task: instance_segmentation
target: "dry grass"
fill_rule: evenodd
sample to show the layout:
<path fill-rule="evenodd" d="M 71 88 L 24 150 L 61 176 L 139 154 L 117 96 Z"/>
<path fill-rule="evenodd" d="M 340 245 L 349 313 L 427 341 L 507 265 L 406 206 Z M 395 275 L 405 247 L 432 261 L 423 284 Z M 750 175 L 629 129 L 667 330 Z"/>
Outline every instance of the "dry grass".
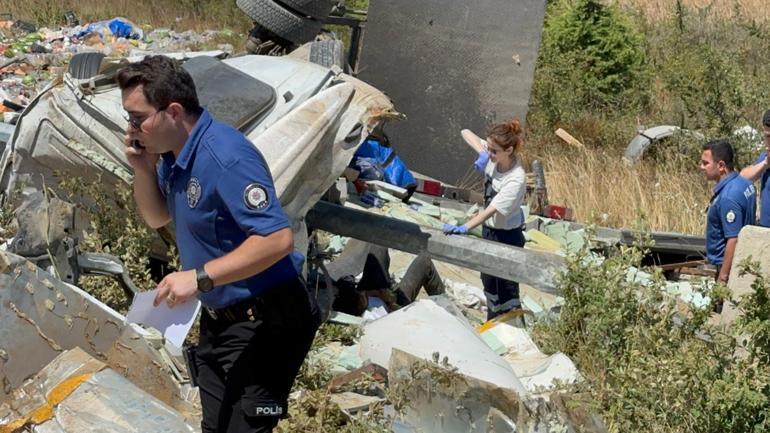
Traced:
<path fill-rule="evenodd" d="M 141 26 L 171 28 L 177 30 L 219 30 L 227 28 L 240 33 L 245 33 L 252 27 L 248 17 L 237 9 L 234 0 L 112 0 L 105 1 L 89 0 L 70 0 L 62 1 L 40 0 L 0 0 L 0 12 L 13 14 L 14 19 L 24 19 L 41 26 L 55 26 L 63 23 L 64 11 L 72 11 L 85 23 L 122 16 Z"/>
<path fill-rule="evenodd" d="M 691 10 L 696 10 L 705 15 L 713 17 L 730 19 L 737 18 L 765 22 L 770 21 L 770 1 L 764 0 L 682 0 L 682 5 Z M 609 0 L 634 11 L 641 12 L 652 20 L 663 20 L 669 18 L 674 14 L 676 6 L 676 0 Z"/>
<path fill-rule="evenodd" d="M 549 201 L 554 204 L 562 204 L 572 208 L 577 221 L 613 227 L 635 227 L 642 220 L 645 227 L 652 230 L 693 234 L 703 234 L 705 217 L 704 212 L 709 200 L 711 187 L 697 169 L 684 167 L 682 161 L 670 161 L 656 164 L 646 161 L 632 168 L 622 162 L 620 153 L 608 152 L 594 149 L 580 150 L 565 147 L 562 152 L 552 152 L 540 158 L 546 170 Z"/>

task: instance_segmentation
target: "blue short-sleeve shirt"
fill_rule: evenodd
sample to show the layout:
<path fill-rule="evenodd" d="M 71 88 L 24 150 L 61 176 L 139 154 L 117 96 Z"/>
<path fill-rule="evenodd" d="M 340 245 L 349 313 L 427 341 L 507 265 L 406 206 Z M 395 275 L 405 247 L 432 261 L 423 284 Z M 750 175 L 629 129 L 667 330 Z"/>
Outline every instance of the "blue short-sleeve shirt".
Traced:
<path fill-rule="evenodd" d="M 766 227 L 770 227 L 770 182 L 767 181 L 770 179 L 770 170 L 766 170 L 762 173 L 760 187 L 760 212 L 759 225 Z M 753 163 L 753 165 L 758 164 L 765 160 L 767 157 L 767 151 L 764 151 Z"/>
<path fill-rule="evenodd" d="M 741 229 L 746 225 L 751 225 L 755 223 L 756 202 L 756 190 L 753 183 L 733 172 L 714 186 L 713 195 L 708 212 L 706 232 L 706 249 L 709 262 L 716 265 L 722 265 L 727 239 L 737 237 Z"/>
<path fill-rule="evenodd" d="M 289 226 L 289 222 L 279 203 L 268 166 L 262 155 L 247 138 L 237 130 L 215 120 L 204 109 L 177 159 L 170 153 L 164 154 L 158 169 L 158 182 L 175 225 L 176 239 L 183 269 L 188 270 L 197 268 L 236 249 L 250 235 L 266 236 Z M 199 296 L 204 305 L 214 308 L 221 308 L 260 294 L 268 289 L 297 277 L 304 257 L 295 251 L 259 274 L 243 280 L 216 287 L 211 291 Z"/>

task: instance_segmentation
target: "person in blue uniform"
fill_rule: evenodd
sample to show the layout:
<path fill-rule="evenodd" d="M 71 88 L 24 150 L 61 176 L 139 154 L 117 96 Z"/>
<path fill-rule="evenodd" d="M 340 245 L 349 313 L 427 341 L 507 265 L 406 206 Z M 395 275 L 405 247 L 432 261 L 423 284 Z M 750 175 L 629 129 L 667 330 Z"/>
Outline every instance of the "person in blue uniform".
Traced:
<path fill-rule="evenodd" d="M 765 145 L 765 149 L 752 164 L 742 169 L 740 175 L 753 182 L 761 178 L 760 187 L 759 200 L 760 204 L 759 221 L 759 226 L 770 227 L 770 182 L 767 181 L 770 179 L 770 170 L 767 169 L 770 165 L 770 109 L 764 113 L 762 121 L 763 132 L 762 133 Z"/>
<path fill-rule="evenodd" d="M 727 283 L 740 230 L 746 225 L 751 225 L 755 223 L 756 201 L 756 189 L 752 183 L 734 171 L 733 156 L 733 149 L 730 143 L 725 140 L 714 140 L 707 143 L 703 146 L 700 167 L 708 181 L 716 182 L 708 210 L 706 232 L 706 251 L 709 262 L 717 267 L 717 281 Z"/>
<path fill-rule="evenodd" d="M 480 154 L 473 166 L 485 176 L 484 192 L 485 208 L 463 225 L 444 225 L 444 232 L 448 234 L 465 234 L 479 224 L 483 224 L 482 235 L 486 239 L 523 248 L 525 241 L 523 230 L 524 219 L 521 208 L 526 190 L 526 174 L 521 161 L 521 155 L 523 144 L 523 133 L 520 123 L 516 118 L 508 122 L 496 125 L 490 128 L 485 141 L 466 129 L 462 131 L 463 138 Z M 482 273 L 481 277 L 487 301 L 487 318 L 491 319 L 510 310 L 521 308 L 518 282 L 512 281 Z"/>
<path fill-rule="evenodd" d="M 141 215 L 150 227 L 159 228 L 173 221 L 183 271 L 167 274 L 159 284 L 155 304 L 165 302 L 171 307 L 199 298 L 204 306 L 200 321 L 200 338 L 195 362 L 203 412 L 202 432 L 270 432 L 287 409 L 287 398 L 296 375 L 309 349 L 319 324 L 316 305 L 300 276 L 303 256 L 293 251 L 293 238 L 289 222 L 278 201 L 269 168 L 260 152 L 237 130 L 216 120 L 200 106 L 192 77 L 174 60 L 163 56 L 149 56 L 122 69 L 117 76 L 124 108 L 128 114 L 125 155 L 134 170 L 134 197 Z"/>

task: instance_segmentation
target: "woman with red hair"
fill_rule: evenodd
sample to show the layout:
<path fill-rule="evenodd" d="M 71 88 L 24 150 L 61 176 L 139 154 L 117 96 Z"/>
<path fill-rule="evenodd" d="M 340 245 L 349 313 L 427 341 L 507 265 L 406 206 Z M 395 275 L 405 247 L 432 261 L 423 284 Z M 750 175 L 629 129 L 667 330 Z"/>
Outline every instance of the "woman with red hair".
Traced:
<path fill-rule="evenodd" d="M 465 234 L 479 224 L 483 224 L 482 235 L 486 239 L 519 247 L 523 247 L 525 243 L 523 232 L 524 217 L 521 207 L 526 189 L 526 174 L 521 162 L 521 153 L 523 145 L 523 131 L 518 119 L 513 119 L 508 122 L 492 126 L 487 132 L 486 141 L 467 130 L 462 131 L 463 138 L 479 152 L 479 157 L 474 164 L 475 168 L 485 175 L 484 190 L 485 208 L 461 226 L 446 224 L 443 231 L 447 234 Z M 521 308 L 518 283 L 482 273 L 481 277 L 487 301 L 489 319 L 511 310 Z"/>

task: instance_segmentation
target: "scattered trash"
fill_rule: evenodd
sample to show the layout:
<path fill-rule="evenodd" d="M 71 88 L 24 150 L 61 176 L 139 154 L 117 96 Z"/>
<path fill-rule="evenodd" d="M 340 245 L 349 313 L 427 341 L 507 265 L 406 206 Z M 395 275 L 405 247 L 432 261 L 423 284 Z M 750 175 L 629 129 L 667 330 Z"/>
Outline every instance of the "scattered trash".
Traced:
<path fill-rule="evenodd" d="M 10 20 L 0 21 L 0 97 L 21 107 L 13 109 L 20 112 L 49 83 L 65 71 L 72 56 L 82 52 L 99 52 L 112 57 L 128 57 L 142 53 L 166 53 L 197 49 L 200 45 L 212 42 L 217 36 L 230 34 L 229 30 L 196 32 L 190 31 L 178 32 L 167 29 L 155 29 L 147 33 L 141 28 L 127 19 L 121 17 L 79 25 L 79 19 L 70 11 L 65 14 L 67 26 L 58 29 L 38 28 L 32 23 Z M 233 53 L 233 47 L 227 44 L 217 47 L 228 53 Z"/>
<path fill-rule="evenodd" d="M 379 208 L 383 207 L 385 202 L 380 198 L 368 191 L 363 193 L 360 197 L 361 202 Z"/>
<path fill-rule="evenodd" d="M 143 39 L 144 32 L 137 26 L 125 18 L 118 17 L 114 19 L 90 23 L 83 27 L 79 26 L 74 28 L 71 32 L 71 37 L 80 39 L 92 34 L 98 34 L 103 40 L 107 40 L 111 38 L 115 38 L 134 39 L 138 40 Z"/>

